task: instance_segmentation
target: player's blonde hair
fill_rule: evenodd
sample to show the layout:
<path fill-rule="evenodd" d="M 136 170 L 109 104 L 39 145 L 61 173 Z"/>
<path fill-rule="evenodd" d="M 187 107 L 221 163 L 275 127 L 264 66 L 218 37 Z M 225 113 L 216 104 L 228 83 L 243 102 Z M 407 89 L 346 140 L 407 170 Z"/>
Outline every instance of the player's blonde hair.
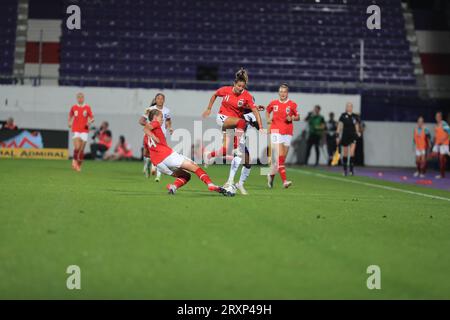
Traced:
<path fill-rule="evenodd" d="M 243 82 L 246 84 L 248 84 L 248 73 L 245 68 L 241 68 L 236 72 L 235 77 L 234 83 Z"/>
<path fill-rule="evenodd" d="M 158 115 L 158 114 L 162 112 L 157 109 L 153 109 L 149 111 L 148 114 L 148 121 L 153 121 L 154 117 Z"/>

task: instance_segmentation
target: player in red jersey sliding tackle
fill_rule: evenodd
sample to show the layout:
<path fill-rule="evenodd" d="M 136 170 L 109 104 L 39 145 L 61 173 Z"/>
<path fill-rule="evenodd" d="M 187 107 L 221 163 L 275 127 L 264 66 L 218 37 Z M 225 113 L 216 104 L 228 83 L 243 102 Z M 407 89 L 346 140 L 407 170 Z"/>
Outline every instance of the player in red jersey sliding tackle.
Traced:
<path fill-rule="evenodd" d="M 293 134 L 293 121 L 299 121 L 300 118 L 297 109 L 297 104 L 288 98 L 288 88 L 287 84 L 282 84 L 279 88 L 279 99 L 271 101 L 271 102 L 266 109 L 266 115 L 267 123 L 270 127 L 271 145 L 272 154 L 270 155 L 276 160 L 271 162 L 271 171 L 268 176 L 268 184 L 269 188 L 272 188 L 276 172 L 278 171 L 282 180 L 284 189 L 291 186 L 292 182 L 287 180 L 286 175 L 285 162 L 291 142 Z M 272 114 L 272 118 L 270 118 L 270 114 Z"/>
<path fill-rule="evenodd" d="M 83 93 L 78 93 L 76 97 L 77 99 L 77 104 L 73 105 L 70 111 L 68 121 L 68 126 L 71 130 L 73 134 L 73 138 L 72 138 L 74 146 L 72 165 L 72 168 L 77 171 L 81 171 L 81 167 L 84 157 L 84 151 L 88 138 L 89 129 L 89 125 L 94 122 L 94 117 L 90 106 L 84 103 L 85 98 Z"/>
<path fill-rule="evenodd" d="M 162 173 L 175 177 L 176 179 L 172 184 L 168 184 L 167 187 L 169 194 L 173 194 L 190 180 L 191 176 L 189 172 L 195 173 L 203 183 L 207 184 L 208 190 L 220 193 L 226 196 L 232 196 L 232 194 L 228 192 L 223 188 L 218 186 L 213 183 L 207 173 L 191 160 L 179 154 L 171 149 L 167 144 L 166 139 L 161 127 L 163 123 L 163 113 L 157 109 L 152 109 L 148 115 L 148 122 L 144 128 L 145 135 L 144 139 L 145 145 L 149 152 L 151 161 Z"/>
<path fill-rule="evenodd" d="M 255 121 L 259 130 L 264 132 L 260 115 L 258 111 L 263 107 L 255 105 L 253 97 L 246 89 L 248 82 L 248 75 L 246 70 L 242 68 L 236 74 L 233 86 L 226 86 L 219 89 L 213 94 L 206 109 L 202 115 L 204 118 L 208 117 L 211 113 L 212 108 L 217 97 L 222 97 L 221 105 L 216 120 L 217 123 L 221 128 L 224 134 L 224 143 L 221 149 L 209 153 L 205 151 L 204 158 L 205 164 L 209 164 L 218 156 L 224 156 L 228 155 L 227 148 L 231 137 L 227 134 L 226 130 L 231 129 L 235 129 L 235 135 L 233 155 L 233 159 L 231 163 L 229 179 L 225 185 L 227 187 L 233 184 L 234 177 L 242 161 L 242 156 L 245 156 L 245 162 L 242 169 L 239 182 L 236 186 L 244 196 L 248 194 L 244 187 L 244 183 L 250 174 L 251 167 L 249 153 L 245 146 L 245 130 L 247 129 L 248 123 L 245 118 L 244 113 L 247 111 L 251 112 L 254 116 Z"/>

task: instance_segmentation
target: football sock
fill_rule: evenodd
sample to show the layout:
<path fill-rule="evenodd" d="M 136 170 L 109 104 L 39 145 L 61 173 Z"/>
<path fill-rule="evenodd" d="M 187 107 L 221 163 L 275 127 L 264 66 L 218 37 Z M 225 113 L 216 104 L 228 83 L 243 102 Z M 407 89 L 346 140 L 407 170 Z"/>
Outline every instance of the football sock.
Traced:
<path fill-rule="evenodd" d="M 285 156 L 279 156 L 279 158 L 278 163 L 279 161 L 278 171 L 283 182 L 287 181 L 286 180 L 285 160 Z"/>
<path fill-rule="evenodd" d="M 79 166 L 81 166 L 84 159 L 84 154 L 83 150 L 79 150 L 78 157 L 78 162 Z"/>
<path fill-rule="evenodd" d="M 173 184 L 174 184 L 177 189 L 181 188 L 181 187 L 187 183 L 187 180 L 181 177 L 178 177 Z"/>
<path fill-rule="evenodd" d="M 148 157 L 144 157 L 144 168 L 146 171 L 149 166 L 150 164 L 150 158 Z"/>
<path fill-rule="evenodd" d="M 245 182 L 249 176 L 251 171 L 251 166 L 247 167 L 244 165 L 242 168 L 239 183 L 239 185 L 243 186 Z"/>
<path fill-rule="evenodd" d="M 350 159 L 350 171 L 353 172 L 354 168 L 354 160 L 355 160 L 354 156 L 351 156 Z"/>
<path fill-rule="evenodd" d="M 195 173 L 203 183 L 208 184 L 206 185 L 212 184 L 212 182 L 210 178 L 206 172 L 201 168 L 198 168 L 195 172 Z"/>
<path fill-rule="evenodd" d="M 426 173 L 427 165 L 427 161 L 425 160 L 424 159 L 421 163 L 421 170 L 422 174 L 425 174 Z"/>
<path fill-rule="evenodd" d="M 347 171 L 347 169 L 348 157 L 343 157 L 343 168 L 346 173 Z"/>
<path fill-rule="evenodd" d="M 229 175 L 228 182 L 230 184 L 234 183 L 234 178 L 242 161 L 242 158 L 240 157 L 234 157 L 231 163 Z"/>
<path fill-rule="evenodd" d="M 79 152 L 78 149 L 74 149 L 73 154 L 73 160 L 78 161 L 78 156 Z"/>
<path fill-rule="evenodd" d="M 441 155 L 443 154 L 439 155 L 439 161 L 440 173 L 441 177 L 445 177 L 446 161 L 446 155 Z"/>
<path fill-rule="evenodd" d="M 237 124 L 235 131 L 236 135 L 236 139 L 238 140 L 238 147 L 240 152 L 244 153 L 245 151 L 245 130 L 247 125 L 245 120 L 241 119 L 240 119 Z"/>

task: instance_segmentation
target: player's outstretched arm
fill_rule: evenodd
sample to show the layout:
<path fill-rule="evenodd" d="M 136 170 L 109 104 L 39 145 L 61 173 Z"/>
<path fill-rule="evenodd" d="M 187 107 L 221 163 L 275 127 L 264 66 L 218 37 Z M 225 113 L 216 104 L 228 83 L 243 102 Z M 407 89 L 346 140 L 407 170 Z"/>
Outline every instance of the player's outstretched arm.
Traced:
<path fill-rule="evenodd" d="M 168 133 L 173 134 L 174 130 L 172 127 L 172 123 L 171 118 L 167 118 L 169 119 L 166 119 L 165 123 L 166 129 L 170 132 Z"/>
<path fill-rule="evenodd" d="M 270 111 L 268 107 L 267 107 L 265 112 L 266 120 L 267 125 L 270 125 L 272 121 L 271 122 Z"/>
<path fill-rule="evenodd" d="M 69 113 L 68 120 L 68 127 L 71 128 L 73 123 L 73 119 L 74 115 L 73 109 L 72 107 Z"/>
<path fill-rule="evenodd" d="M 256 108 L 252 108 L 252 111 L 255 116 L 256 120 L 258 124 L 260 132 L 262 129 L 264 132 L 264 128 L 262 124 L 262 120 L 259 112 L 257 108 L 255 107 Z"/>
<path fill-rule="evenodd" d="M 339 120 L 338 125 L 336 132 L 336 144 L 339 145 L 340 143 L 340 138 L 343 127 L 343 123 L 340 121 Z"/>
<path fill-rule="evenodd" d="M 202 117 L 204 118 L 208 117 L 211 113 L 212 108 L 217 97 L 217 95 L 215 94 L 213 94 L 205 111 L 203 112 Z"/>

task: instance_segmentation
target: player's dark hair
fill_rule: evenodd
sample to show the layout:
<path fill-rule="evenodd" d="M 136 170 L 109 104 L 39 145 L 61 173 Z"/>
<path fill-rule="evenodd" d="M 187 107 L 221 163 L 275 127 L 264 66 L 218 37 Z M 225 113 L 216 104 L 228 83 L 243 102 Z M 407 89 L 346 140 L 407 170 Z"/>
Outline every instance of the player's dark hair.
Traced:
<path fill-rule="evenodd" d="M 243 82 L 246 84 L 248 83 L 248 75 L 247 71 L 243 68 L 239 68 L 241 69 L 237 71 L 235 75 L 235 78 L 234 83 Z"/>
<path fill-rule="evenodd" d="M 151 109 L 148 115 L 148 121 L 153 121 L 154 117 L 160 113 L 160 111 L 156 109 L 153 109 L 152 111 Z"/>
<path fill-rule="evenodd" d="M 151 107 L 156 105 L 156 100 L 158 96 L 162 96 L 165 100 L 165 95 L 162 93 L 157 93 L 153 99 L 150 106 Z"/>

